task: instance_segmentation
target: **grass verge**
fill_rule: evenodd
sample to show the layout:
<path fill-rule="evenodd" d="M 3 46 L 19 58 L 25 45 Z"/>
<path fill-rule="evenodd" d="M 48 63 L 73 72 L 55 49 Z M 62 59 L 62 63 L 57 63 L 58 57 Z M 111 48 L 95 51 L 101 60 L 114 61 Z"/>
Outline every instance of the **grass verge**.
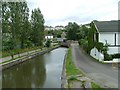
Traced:
<path fill-rule="evenodd" d="M 106 90 L 102 88 L 98 85 L 93 82 L 91 82 L 92 89 L 95 90 Z"/>
<path fill-rule="evenodd" d="M 81 71 L 76 68 L 74 64 L 72 59 L 71 48 L 68 48 L 68 51 L 66 59 L 66 72 L 67 76 L 75 75 L 82 74 L 83 74 Z"/>
<path fill-rule="evenodd" d="M 39 47 L 33 47 L 21 49 L 17 49 L 6 51 L 0 52 L 2 55 L 2 59 L 4 57 L 11 56 L 11 54 L 16 55 L 17 54 L 26 52 L 39 49 L 44 47 L 40 46 L 37 46 Z M 1 57 L 0 56 L 0 58 L 1 58 Z"/>

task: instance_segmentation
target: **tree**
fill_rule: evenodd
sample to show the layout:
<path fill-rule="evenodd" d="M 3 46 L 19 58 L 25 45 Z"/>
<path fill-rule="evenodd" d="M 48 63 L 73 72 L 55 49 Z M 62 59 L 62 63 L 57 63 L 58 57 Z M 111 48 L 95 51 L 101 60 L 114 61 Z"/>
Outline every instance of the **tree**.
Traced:
<path fill-rule="evenodd" d="M 94 46 L 95 48 L 95 44 L 96 42 L 94 40 L 94 34 L 96 33 L 96 29 L 94 24 L 95 23 L 91 22 L 90 27 L 91 27 L 88 34 L 88 47 L 89 55 L 91 50 Z"/>
<path fill-rule="evenodd" d="M 30 34 L 28 34 L 30 30 L 29 31 L 30 27 L 29 29 L 30 25 L 28 20 L 29 16 L 29 9 L 26 2 L 9 2 L 10 16 L 10 24 L 11 28 L 12 38 L 14 44 L 14 48 L 18 48 L 18 46 L 22 48 L 25 48 L 25 43 L 27 42 L 29 35 Z"/>
<path fill-rule="evenodd" d="M 51 45 L 51 41 L 48 39 L 46 43 L 46 47 L 50 47 Z"/>
<path fill-rule="evenodd" d="M 9 2 L 8 5 L 10 12 L 10 16 L 9 21 L 10 19 L 10 29 L 11 37 L 13 44 L 13 49 L 17 48 L 18 43 L 19 39 L 18 36 L 19 38 L 19 32 L 21 27 L 20 26 L 21 22 L 20 21 L 20 11 L 19 6 L 20 6 L 18 2 Z"/>
<path fill-rule="evenodd" d="M 32 10 L 31 21 L 32 29 L 31 36 L 31 40 L 34 44 L 36 46 L 41 46 L 42 45 L 42 41 L 44 37 L 44 19 L 42 14 L 39 8 L 37 9 Z"/>
<path fill-rule="evenodd" d="M 88 40 L 89 29 L 84 25 L 83 24 L 80 28 L 78 35 L 79 33 L 79 39 L 82 39 L 87 38 Z"/>
<path fill-rule="evenodd" d="M 77 34 L 79 30 L 79 25 L 78 24 L 74 22 L 75 23 L 69 22 L 66 29 L 67 29 L 67 39 L 72 40 L 78 40 L 78 35 Z"/>
<path fill-rule="evenodd" d="M 29 19 L 29 9 L 26 3 L 24 2 L 20 4 L 19 9 L 20 7 L 20 11 L 21 13 L 20 12 L 21 25 L 20 23 L 21 28 L 19 29 L 21 29 L 19 33 L 20 34 L 19 37 L 21 44 L 21 48 L 24 48 L 28 46 L 27 44 L 29 37 L 31 29 L 31 27 L 30 23 L 28 19 Z"/>
<path fill-rule="evenodd" d="M 8 8 L 8 3 L 4 2 L 2 5 L 2 50 L 8 50 L 13 48 L 12 43 L 11 45 L 12 39 L 11 41 L 10 34 L 9 35 L 10 32 L 10 25 L 8 24 L 10 24 L 9 20 L 10 16 L 10 10 Z"/>
<path fill-rule="evenodd" d="M 36 47 L 37 46 L 42 45 L 42 41 L 44 36 L 44 20 L 43 15 L 42 15 L 40 10 L 39 9 L 35 9 L 32 11 L 31 22 L 29 20 L 29 9 L 26 2 L 4 2 L 2 5 L 2 40 L 3 46 L 4 48 L 2 49 L 6 50 L 10 50 L 20 48 L 26 48 L 31 46 L 33 42 L 34 43 Z"/>

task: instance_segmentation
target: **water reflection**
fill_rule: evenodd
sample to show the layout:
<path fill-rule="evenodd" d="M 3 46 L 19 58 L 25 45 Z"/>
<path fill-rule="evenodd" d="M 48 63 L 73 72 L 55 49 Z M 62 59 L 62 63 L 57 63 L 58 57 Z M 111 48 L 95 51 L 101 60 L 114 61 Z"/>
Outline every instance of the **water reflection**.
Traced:
<path fill-rule="evenodd" d="M 38 88 L 43 87 L 46 77 L 46 71 L 44 62 L 43 57 L 44 56 L 38 56 L 31 60 L 23 63 L 19 65 L 13 67 L 9 69 L 4 70 L 2 74 L 3 80 L 2 84 L 3 88 L 19 88 L 23 87 L 25 88 L 29 88 L 33 87 L 32 88 L 36 87 Z"/>
<path fill-rule="evenodd" d="M 38 56 L 28 61 L 23 63 L 10 68 L 5 70 L 3 70 L 2 74 L 3 80 L 2 84 L 3 88 L 60 88 L 61 86 L 61 79 L 60 79 L 62 72 L 63 62 L 65 54 L 67 49 L 65 48 L 59 48 L 57 49 L 56 49 L 50 52 L 40 56 Z"/>

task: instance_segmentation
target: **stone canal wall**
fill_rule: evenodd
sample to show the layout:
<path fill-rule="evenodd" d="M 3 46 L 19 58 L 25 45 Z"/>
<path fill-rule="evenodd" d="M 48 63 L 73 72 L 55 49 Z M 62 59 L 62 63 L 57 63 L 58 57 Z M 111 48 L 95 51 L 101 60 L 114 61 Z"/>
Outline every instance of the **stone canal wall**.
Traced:
<path fill-rule="evenodd" d="M 2 66 L 1 66 L 3 71 L 5 69 L 6 69 L 13 66 L 21 63 L 29 60 L 32 58 L 33 58 L 39 55 L 42 55 L 55 49 L 61 46 L 56 46 L 58 47 L 54 47 L 47 50 L 45 50 L 41 52 L 40 51 L 35 53 L 30 54 L 17 59 L 9 61 L 9 62 L 2 64 Z"/>
<path fill-rule="evenodd" d="M 68 83 L 67 83 L 66 70 L 66 60 L 68 51 L 67 51 L 64 58 L 63 66 L 61 78 L 61 88 L 67 88 L 68 84 L 67 86 Z"/>

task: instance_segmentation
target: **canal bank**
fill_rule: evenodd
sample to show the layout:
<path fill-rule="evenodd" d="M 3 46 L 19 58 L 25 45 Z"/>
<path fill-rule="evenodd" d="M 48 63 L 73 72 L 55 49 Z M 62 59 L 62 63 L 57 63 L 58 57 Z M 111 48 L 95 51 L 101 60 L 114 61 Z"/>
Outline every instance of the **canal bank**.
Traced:
<path fill-rule="evenodd" d="M 0 67 L 2 67 L 2 70 L 6 69 L 13 66 L 24 62 L 31 59 L 32 58 L 36 57 L 36 56 L 44 54 L 53 50 L 61 46 L 56 46 L 54 47 L 46 49 L 48 50 L 40 51 L 32 53 L 29 54 L 16 59 L 12 60 L 8 60 L 8 62 L 4 63 L 1 64 Z"/>
<path fill-rule="evenodd" d="M 68 50 L 67 51 L 64 58 L 62 71 L 61 80 L 61 88 L 69 88 L 67 87 L 68 85 L 66 74 L 66 61 Z"/>

